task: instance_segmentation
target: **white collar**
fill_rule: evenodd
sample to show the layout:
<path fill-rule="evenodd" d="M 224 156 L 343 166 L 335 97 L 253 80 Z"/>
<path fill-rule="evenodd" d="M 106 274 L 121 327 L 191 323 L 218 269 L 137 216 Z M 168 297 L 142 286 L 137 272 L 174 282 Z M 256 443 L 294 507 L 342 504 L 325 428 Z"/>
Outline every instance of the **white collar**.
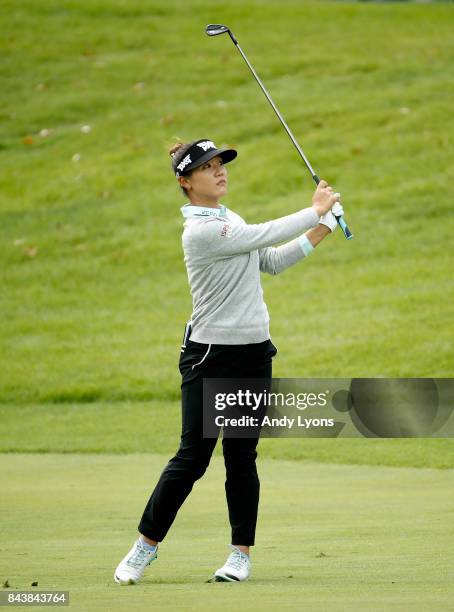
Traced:
<path fill-rule="evenodd" d="M 185 218 L 192 217 L 205 217 L 210 216 L 221 217 L 225 217 L 227 212 L 227 208 L 221 205 L 220 208 L 214 208 L 187 204 L 180 208 L 182 213 Z"/>

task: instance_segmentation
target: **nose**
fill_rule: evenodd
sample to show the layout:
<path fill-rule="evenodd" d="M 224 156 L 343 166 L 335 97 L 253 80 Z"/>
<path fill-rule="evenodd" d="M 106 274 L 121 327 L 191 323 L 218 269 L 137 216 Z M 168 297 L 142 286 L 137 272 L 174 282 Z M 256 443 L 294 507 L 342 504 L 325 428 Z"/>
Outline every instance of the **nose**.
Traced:
<path fill-rule="evenodd" d="M 218 160 L 215 162 L 216 166 L 216 174 L 223 173 L 226 171 L 225 166 L 220 160 Z"/>

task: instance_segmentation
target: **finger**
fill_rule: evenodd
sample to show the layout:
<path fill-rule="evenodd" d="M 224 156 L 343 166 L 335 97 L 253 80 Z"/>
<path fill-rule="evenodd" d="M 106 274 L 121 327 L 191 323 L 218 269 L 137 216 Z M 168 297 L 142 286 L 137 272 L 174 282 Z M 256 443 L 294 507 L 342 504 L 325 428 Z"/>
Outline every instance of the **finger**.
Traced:
<path fill-rule="evenodd" d="M 334 197 L 335 196 L 337 201 L 340 201 L 341 195 L 339 192 L 335 192 L 337 193 L 334 193 Z"/>
<path fill-rule="evenodd" d="M 318 186 L 321 188 L 323 188 L 327 186 L 328 184 L 325 180 L 321 179 L 319 182 Z"/>
<path fill-rule="evenodd" d="M 333 206 L 331 210 L 333 214 L 337 217 L 343 216 L 344 212 L 342 205 L 338 202 L 336 202 Z"/>

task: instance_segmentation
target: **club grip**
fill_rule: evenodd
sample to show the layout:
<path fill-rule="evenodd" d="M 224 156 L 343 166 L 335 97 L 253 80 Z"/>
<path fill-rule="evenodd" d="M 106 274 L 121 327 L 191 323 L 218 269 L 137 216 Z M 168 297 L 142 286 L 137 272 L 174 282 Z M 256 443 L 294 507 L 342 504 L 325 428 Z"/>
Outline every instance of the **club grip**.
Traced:
<path fill-rule="evenodd" d="M 351 240 L 354 236 L 349 229 L 342 215 L 338 217 L 336 215 L 336 219 L 344 234 L 347 240 Z M 314 173 L 312 177 L 314 181 L 317 185 L 320 183 L 320 178 Z"/>
<path fill-rule="evenodd" d="M 342 216 L 337 217 L 336 215 L 336 219 L 345 236 L 347 240 L 349 240 L 353 239 L 353 235 L 349 229 L 345 221 L 343 216 Z"/>

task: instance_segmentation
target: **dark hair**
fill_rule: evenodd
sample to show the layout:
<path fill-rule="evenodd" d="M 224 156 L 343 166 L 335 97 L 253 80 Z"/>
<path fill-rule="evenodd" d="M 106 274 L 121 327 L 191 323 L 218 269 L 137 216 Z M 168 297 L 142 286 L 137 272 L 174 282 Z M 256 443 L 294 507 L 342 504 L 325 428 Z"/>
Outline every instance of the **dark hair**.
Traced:
<path fill-rule="evenodd" d="M 175 173 L 178 165 L 183 158 L 186 153 L 192 145 L 194 143 L 186 143 L 178 142 L 173 145 L 169 151 L 169 153 L 172 158 L 172 169 L 175 175 Z M 186 189 L 180 185 L 180 187 L 184 195 L 188 196 Z M 188 177 L 191 173 L 191 170 L 187 174 Z"/>

